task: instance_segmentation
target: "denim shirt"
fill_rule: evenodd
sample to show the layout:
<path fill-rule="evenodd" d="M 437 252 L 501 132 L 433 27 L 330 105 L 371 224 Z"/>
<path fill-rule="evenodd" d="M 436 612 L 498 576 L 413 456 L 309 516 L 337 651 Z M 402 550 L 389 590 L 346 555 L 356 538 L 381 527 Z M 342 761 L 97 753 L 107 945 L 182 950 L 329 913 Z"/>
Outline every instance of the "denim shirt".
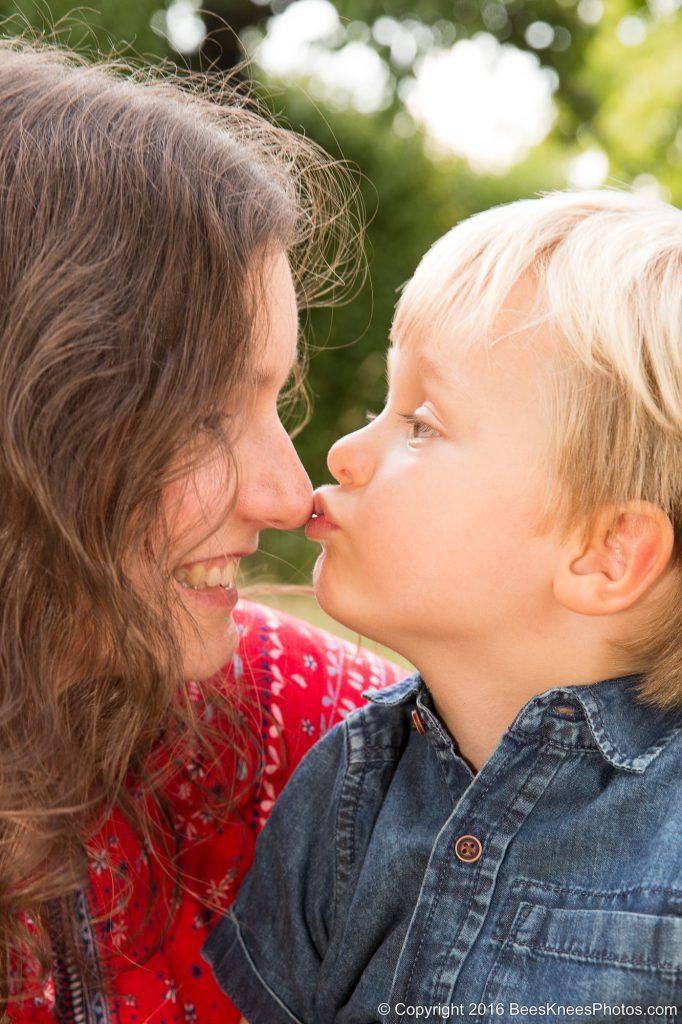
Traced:
<path fill-rule="evenodd" d="M 309 752 L 282 793 L 258 841 L 254 865 L 231 908 L 201 950 L 221 985 L 251 1024 L 362 1024 L 451 1019 L 482 1022 L 577 1016 L 586 1021 L 673 1020 L 682 1003 L 682 719 L 653 710 L 635 699 L 638 675 L 552 689 L 532 698 L 516 717 L 481 770 L 474 776 L 438 717 L 425 682 L 417 674 L 382 691 L 363 694 L 372 702 L 350 715 Z"/>

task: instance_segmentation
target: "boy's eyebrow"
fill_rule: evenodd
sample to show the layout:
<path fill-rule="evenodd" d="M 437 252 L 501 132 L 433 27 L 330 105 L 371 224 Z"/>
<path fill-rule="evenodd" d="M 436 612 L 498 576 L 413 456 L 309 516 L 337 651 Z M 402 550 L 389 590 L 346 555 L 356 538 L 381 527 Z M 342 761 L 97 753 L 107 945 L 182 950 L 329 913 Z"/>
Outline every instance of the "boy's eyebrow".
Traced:
<path fill-rule="evenodd" d="M 445 370 L 443 364 L 423 351 L 418 351 L 416 359 L 420 370 L 424 375 L 429 377 L 438 383 L 451 387 L 456 387 L 458 382 L 454 374 Z M 386 375 L 387 383 L 390 388 L 390 376 L 391 359 L 398 347 L 394 344 L 389 347 L 387 352 L 386 367 Z"/>
<path fill-rule="evenodd" d="M 385 366 L 385 377 L 387 386 L 390 390 L 391 376 L 391 364 L 392 358 L 396 350 L 396 345 L 391 344 L 387 350 Z"/>
<path fill-rule="evenodd" d="M 434 359 L 424 352 L 420 352 L 417 357 L 417 361 L 420 369 L 425 376 L 428 376 L 443 384 L 449 385 L 453 385 L 455 382 L 451 374 L 446 373 L 441 363 Z"/>

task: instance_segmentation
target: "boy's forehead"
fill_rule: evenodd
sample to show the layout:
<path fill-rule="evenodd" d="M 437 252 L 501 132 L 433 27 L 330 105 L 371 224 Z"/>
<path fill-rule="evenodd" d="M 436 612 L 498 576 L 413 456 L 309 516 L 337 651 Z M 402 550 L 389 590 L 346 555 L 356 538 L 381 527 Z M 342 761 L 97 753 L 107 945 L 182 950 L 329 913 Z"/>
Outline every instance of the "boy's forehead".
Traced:
<path fill-rule="evenodd" d="M 398 346 L 389 350 L 387 376 L 390 387 L 398 386 L 398 373 L 404 383 L 421 383 L 428 391 L 432 386 L 436 393 L 441 392 L 441 400 L 478 404 L 489 399 L 496 401 L 507 395 L 515 395 L 520 402 L 525 402 L 531 394 L 546 393 L 552 377 L 563 372 L 553 345 L 547 343 L 549 339 L 509 337 L 491 348 L 481 345 L 461 351 L 451 348 L 416 348 L 403 350 Z"/>
<path fill-rule="evenodd" d="M 531 347 L 537 349 L 540 341 L 539 334 L 543 335 L 545 342 L 549 341 L 548 325 L 538 306 L 538 289 L 536 277 L 528 273 L 521 276 L 508 290 L 501 304 L 489 313 L 489 318 L 472 317 L 468 308 L 451 302 L 446 314 L 439 319 L 432 319 L 425 314 L 408 318 L 397 318 L 391 331 L 388 355 L 388 373 L 399 352 L 409 355 L 410 359 L 421 373 L 441 383 L 456 383 L 461 369 L 482 362 L 488 365 L 496 361 L 493 353 L 502 343 L 502 349 Z"/>
<path fill-rule="evenodd" d="M 387 370 L 389 378 L 394 371 L 396 362 L 400 356 L 408 356 L 422 375 L 443 383 L 450 383 L 456 376 L 455 364 L 456 360 L 455 353 L 451 351 L 449 360 L 446 352 L 439 352 L 436 346 L 425 341 L 408 346 L 402 345 L 397 340 L 393 340 L 387 352 Z"/>
<path fill-rule="evenodd" d="M 387 381 L 390 389 L 397 384 L 396 376 L 398 372 L 403 374 L 403 382 L 409 384 L 419 384 L 428 389 L 432 388 L 440 394 L 443 402 L 453 401 L 459 402 L 470 397 L 472 393 L 472 382 L 475 378 L 468 363 L 475 354 L 458 352 L 454 346 L 443 348 L 425 341 L 415 345 L 406 347 L 394 342 L 388 350 L 387 361 Z"/>

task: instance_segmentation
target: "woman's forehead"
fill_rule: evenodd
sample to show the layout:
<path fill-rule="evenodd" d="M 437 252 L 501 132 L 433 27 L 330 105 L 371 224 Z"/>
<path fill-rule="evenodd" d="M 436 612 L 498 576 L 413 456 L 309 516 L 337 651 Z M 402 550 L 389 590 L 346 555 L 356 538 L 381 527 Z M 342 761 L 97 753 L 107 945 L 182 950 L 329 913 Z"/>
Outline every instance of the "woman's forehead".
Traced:
<path fill-rule="evenodd" d="M 293 281 L 287 258 L 283 252 L 279 252 L 268 260 L 263 281 L 262 299 L 257 317 L 254 342 L 256 354 L 253 370 L 253 382 L 257 388 L 268 388 L 281 385 L 290 375 L 297 362 L 298 354 L 298 308 Z"/>

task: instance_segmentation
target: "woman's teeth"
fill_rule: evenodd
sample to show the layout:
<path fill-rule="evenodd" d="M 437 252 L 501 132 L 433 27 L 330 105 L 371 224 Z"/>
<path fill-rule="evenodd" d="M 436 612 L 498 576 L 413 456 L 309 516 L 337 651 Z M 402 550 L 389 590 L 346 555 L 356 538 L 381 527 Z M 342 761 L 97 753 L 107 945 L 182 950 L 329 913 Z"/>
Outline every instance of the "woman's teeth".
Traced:
<path fill-rule="evenodd" d="M 203 565 L 195 565 L 191 569 L 179 568 L 174 571 L 173 576 L 182 586 L 195 590 L 219 587 L 230 589 L 234 588 L 237 568 L 238 563 L 234 562 L 222 569 L 215 566 L 208 570 Z"/>

